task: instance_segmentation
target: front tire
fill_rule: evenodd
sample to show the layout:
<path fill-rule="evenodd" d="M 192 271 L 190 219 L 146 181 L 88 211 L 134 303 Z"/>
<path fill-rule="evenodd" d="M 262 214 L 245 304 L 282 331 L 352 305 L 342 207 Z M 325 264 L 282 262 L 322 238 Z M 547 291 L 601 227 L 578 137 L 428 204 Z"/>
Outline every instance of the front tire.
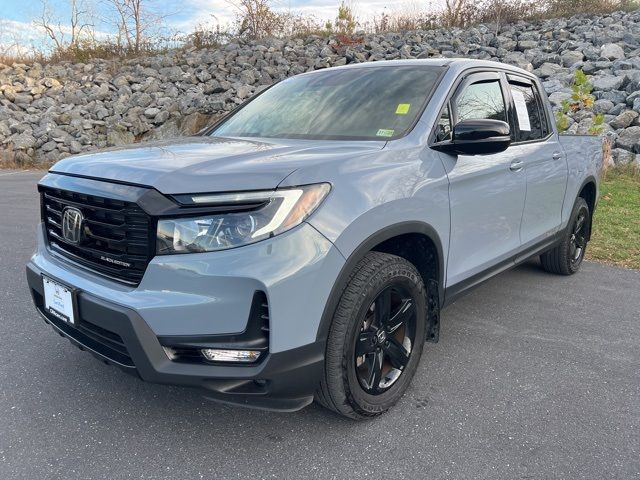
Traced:
<path fill-rule="evenodd" d="M 344 416 L 355 419 L 362 419 L 382 414 L 398 402 L 407 389 L 419 363 L 424 344 L 427 313 L 426 291 L 423 280 L 413 264 L 398 256 L 377 252 L 369 252 L 356 266 L 342 295 L 334 315 L 327 339 L 324 374 L 315 399 L 324 406 Z"/>
<path fill-rule="evenodd" d="M 559 245 L 550 251 L 543 253 L 540 257 L 543 268 L 548 272 L 563 275 L 571 275 L 576 273 L 579 269 L 584 258 L 588 240 L 591 221 L 590 213 L 588 205 L 584 198 L 577 197 L 568 226 Z"/>

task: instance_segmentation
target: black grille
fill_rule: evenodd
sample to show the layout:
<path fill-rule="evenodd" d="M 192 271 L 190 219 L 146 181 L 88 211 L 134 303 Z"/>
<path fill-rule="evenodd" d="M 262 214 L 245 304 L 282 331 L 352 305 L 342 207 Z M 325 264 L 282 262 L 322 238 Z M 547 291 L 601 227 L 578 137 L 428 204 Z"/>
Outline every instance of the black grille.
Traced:
<path fill-rule="evenodd" d="M 41 187 L 43 218 L 45 223 L 48 241 L 51 249 L 81 265 L 118 281 L 136 285 L 141 281 L 147 266 L 153 255 L 153 223 L 151 217 L 135 203 L 63 190 Z M 84 217 L 81 241 L 77 246 L 64 240 L 62 233 L 62 213 L 67 206 L 79 209 Z"/>

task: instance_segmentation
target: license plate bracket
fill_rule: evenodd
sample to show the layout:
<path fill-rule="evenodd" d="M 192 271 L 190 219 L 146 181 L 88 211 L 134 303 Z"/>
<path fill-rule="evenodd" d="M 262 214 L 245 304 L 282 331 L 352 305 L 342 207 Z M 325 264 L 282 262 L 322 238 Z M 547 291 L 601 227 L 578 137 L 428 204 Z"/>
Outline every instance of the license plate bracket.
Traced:
<path fill-rule="evenodd" d="M 62 283 L 47 276 L 43 275 L 44 301 L 44 309 L 50 315 L 71 325 L 75 325 L 77 321 L 76 308 L 76 293 L 74 289 L 65 285 Z"/>

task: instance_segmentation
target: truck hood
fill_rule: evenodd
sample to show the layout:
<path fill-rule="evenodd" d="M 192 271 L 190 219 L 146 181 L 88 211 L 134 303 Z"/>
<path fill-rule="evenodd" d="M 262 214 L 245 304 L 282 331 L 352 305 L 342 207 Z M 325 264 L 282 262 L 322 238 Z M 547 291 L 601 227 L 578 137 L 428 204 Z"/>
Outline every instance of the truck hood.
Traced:
<path fill-rule="evenodd" d="M 376 151 L 384 146 L 384 142 L 279 141 L 275 143 L 260 141 L 206 137 L 187 137 L 178 139 L 104 150 L 100 152 L 80 155 L 61 160 L 51 168 L 51 172 L 82 176 L 102 180 L 122 182 L 152 187 L 165 194 L 274 189 L 289 175 L 300 167 L 346 158 L 357 152 Z"/>

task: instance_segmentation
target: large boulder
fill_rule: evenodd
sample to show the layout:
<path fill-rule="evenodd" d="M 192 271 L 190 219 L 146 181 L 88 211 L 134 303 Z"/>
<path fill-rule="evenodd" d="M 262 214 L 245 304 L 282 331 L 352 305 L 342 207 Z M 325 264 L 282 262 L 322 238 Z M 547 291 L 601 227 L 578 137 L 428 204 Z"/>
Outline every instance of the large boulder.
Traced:
<path fill-rule="evenodd" d="M 624 129 L 616 140 L 616 146 L 625 150 L 630 151 L 634 153 L 640 153 L 640 126 L 634 126 Z"/>
<path fill-rule="evenodd" d="M 624 78 L 619 76 L 607 75 L 598 75 L 600 76 L 595 76 L 590 79 L 590 82 L 595 90 L 600 91 L 604 91 L 619 90 L 622 86 L 624 82 Z"/>
<path fill-rule="evenodd" d="M 611 150 L 611 155 L 615 166 L 616 165 L 627 165 L 637 161 L 637 158 L 635 153 L 619 148 L 615 148 Z"/>
<path fill-rule="evenodd" d="M 563 72 L 565 69 L 561 66 L 554 63 L 547 63 L 542 64 L 539 68 L 535 69 L 533 73 L 534 73 L 541 78 L 544 79 L 551 77 Z"/>
<path fill-rule="evenodd" d="M 610 126 L 615 129 L 627 128 L 638 118 L 640 114 L 632 110 L 628 110 L 623 112 L 618 115 L 611 121 L 609 123 Z"/>
<path fill-rule="evenodd" d="M 14 137 L 9 139 L 12 144 L 15 150 L 26 150 L 34 148 L 36 146 L 37 140 L 32 134 L 25 131 L 19 134 Z"/>
<path fill-rule="evenodd" d="M 135 139 L 134 134 L 121 128 L 117 128 L 110 129 L 107 133 L 107 145 L 112 146 L 122 146 L 134 143 Z"/>
<path fill-rule="evenodd" d="M 595 101 L 592 109 L 594 113 L 609 113 L 615 106 L 614 102 L 610 100 L 606 99 L 600 99 Z"/>
<path fill-rule="evenodd" d="M 606 58 L 610 60 L 616 60 L 625 58 L 625 54 L 623 48 L 616 44 L 612 43 L 602 45 L 600 52 L 600 56 Z"/>
<path fill-rule="evenodd" d="M 584 58 L 584 54 L 580 51 L 566 51 L 561 55 L 561 59 L 562 65 L 566 67 L 570 67 L 579 62 L 582 62 Z"/>
<path fill-rule="evenodd" d="M 560 107 L 565 100 L 571 100 L 573 94 L 569 91 L 557 91 L 548 96 L 549 100 L 554 107 Z"/>

